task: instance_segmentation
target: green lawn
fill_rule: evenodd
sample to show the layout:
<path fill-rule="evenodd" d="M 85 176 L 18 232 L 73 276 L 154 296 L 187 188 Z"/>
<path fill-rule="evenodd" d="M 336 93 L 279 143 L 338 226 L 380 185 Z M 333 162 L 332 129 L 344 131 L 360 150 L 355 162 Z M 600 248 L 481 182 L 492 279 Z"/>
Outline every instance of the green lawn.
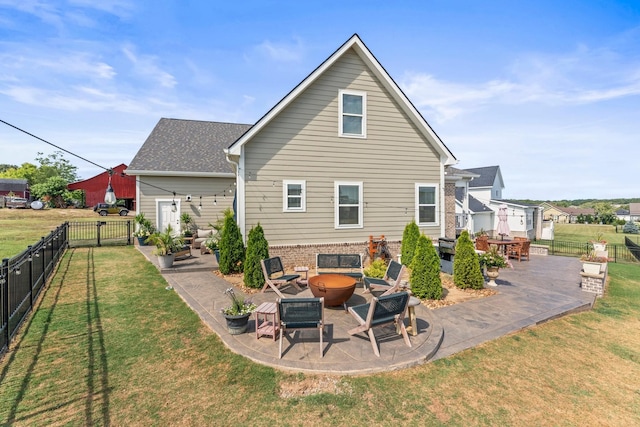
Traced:
<path fill-rule="evenodd" d="M 281 372 L 252 362 L 229 351 L 174 292 L 166 291 L 163 277 L 132 247 L 73 248 L 66 253 L 34 316 L 24 326 L 13 347 L 0 362 L 0 425 L 222 425 L 447 425 L 461 426 L 530 425 L 639 425 L 640 417 L 640 266 L 611 263 L 608 295 L 598 300 L 594 310 L 565 317 L 502 338 L 442 360 L 400 371 L 361 377 L 319 377 Z"/>

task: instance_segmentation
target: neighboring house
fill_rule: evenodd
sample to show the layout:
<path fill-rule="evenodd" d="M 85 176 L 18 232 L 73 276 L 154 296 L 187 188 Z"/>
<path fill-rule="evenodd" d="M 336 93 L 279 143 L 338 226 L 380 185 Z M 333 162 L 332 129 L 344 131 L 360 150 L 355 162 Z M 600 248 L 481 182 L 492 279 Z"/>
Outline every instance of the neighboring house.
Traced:
<path fill-rule="evenodd" d="M 67 188 L 70 190 L 82 190 L 84 194 L 84 204 L 89 207 L 94 206 L 99 203 L 104 203 L 105 192 L 109 183 L 109 173 L 106 171 L 88 179 L 68 184 Z M 124 164 L 120 164 L 112 169 L 111 184 L 117 199 L 130 210 L 134 210 L 134 206 L 136 191 L 135 181 L 133 177 L 124 176 L 123 173 L 128 167 Z"/>
<path fill-rule="evenodd" d="M 503 191 L 505 187 L 504 180 L 499 166 L 484 167 L 464 169 L 456 174 L 460 176 L 464 173 L 471 178 L 467 185 L 467 192 L 465 198 L 465 185 L 458 183 L 456 190 L 456 215 L 463 215 L 466 220 L 465 228 L 472 234 L 483 232 L 496 237 L 498 219 L 497 215 L 499 207 L 504 204 L 508 207 L 508 222 L 511 232 L 509 237 L 540 237 L 542 226 L 540 219 L 536 219 L 538 215 L 538 207 L 525 205 L 518 202 L 503 199 Z"/>
<path fill-rule="evenodd" d="M 455 163 L 456 159 L 358 36 L 354 35 L 287 95 L 253 126 L 237 134 L 224 154 L 233 168 L 222 175 L 215 164 L 180 169 L 182 179 L 178 188 L 175 174 L 162 173 L 173 170 L 170 163 L 154 170 L 158 187 L 193 194 L 204 170 L 222 182 L 215 188 L 212 180 L 202 182 L 202 192 L 214 193 L 224 188 L 237 189 L 237 221 L 245 238 L 252 227 L 260 223 L 271 246 L 292 259 L 311 259 L 315 253 L 331 251 L 362 252 L 370 236 L 385 235 L 393 250 L 397 251 L 406 224 L 415 219 L 421 230 L 434 240 L 455 229 L 454 190 L 450 191 L 450 202 L 445 204 L 445 166 Z M 131 163 L 127 173 L 138 175 L 140 190 L 151 176 L 144 152 L 151 139 L 158 139 L 153 133 Z M 185 138 L 180 146 L 174 146 L 179 142 L 165 135 L 161 143 L 171 153 L 163 153 L 166 159 L 181 163 L 191 141 Z M 160 207 L 157 194 L 140 194 L 140 208 L 146 212 Z M 210 140 L 218 139 L 215 133 L 208 133 Z"/>
<path fill-rule="evenodd" d="M 629 212 L 630 220 L 632 221 L 636 221 L 636 222 L 640 221 L 640 203 L 630 203 L 629 208 Z"/>
<path fill-rule="evenodd" d="M 622 208 L 620 208 L 616 210 L 615 214 L 617 219 L 619 220 L 630 221 L 630 211 L 626 209 Z"/>
<path fill-rule="evenodd" d="M 557 223 L 576 223 L 579 216 L 586 216 L 588 215 L 595 216 L 595 209 L 591 208 L 561 207 L 556 206 L 546 202 L 543 202 L 540 206 L 543 210 L 543 216 L 544 220 L 552 220 Z"/>
<path fill-rule="evenodd" d="M 28 181 L 27 179 L 0 178 L 0 196 L 11 196 L 25 198 L 28 200 L 30 199 L 30 193 Z"/>

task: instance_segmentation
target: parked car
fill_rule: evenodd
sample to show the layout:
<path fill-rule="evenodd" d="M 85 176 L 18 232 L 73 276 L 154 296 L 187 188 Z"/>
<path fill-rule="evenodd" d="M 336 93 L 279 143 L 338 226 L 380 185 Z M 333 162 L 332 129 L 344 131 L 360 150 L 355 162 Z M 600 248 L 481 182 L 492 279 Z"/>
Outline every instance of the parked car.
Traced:
<path fill-rule="evenodd" d="M 6 199 L 6 207 L 9 208 L 25 208 L 29 207 L 29 204 L 27 199 L 26 198 L 14 197 L 10 197 Z"/>
<path fill-rule="evenodd" d="M 93 210 L 103 217 L 109 214 L 117 214 L 121 216 L 127 216 L 130 211 L 123 206 L 111 205 L 104 203 L 100 203 L 95 206 Z"/>

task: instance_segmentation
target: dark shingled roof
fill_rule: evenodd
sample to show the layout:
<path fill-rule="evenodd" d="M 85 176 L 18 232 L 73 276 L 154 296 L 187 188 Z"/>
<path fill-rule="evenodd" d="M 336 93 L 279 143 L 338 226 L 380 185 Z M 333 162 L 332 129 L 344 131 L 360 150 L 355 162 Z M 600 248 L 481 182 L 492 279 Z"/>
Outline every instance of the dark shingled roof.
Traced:
<path fill-rule="evenodd" d="M 0 190 L 5 191 L 23 191 L 28 188 L 28 180 L 26 179 L 0 178 Z"/>
<path fill-rule="evenodd" d="M 487 212 L 492 212 L 492 210 L 473 196 L 469 195 L 469 208 L 472 212 L 476 213 Z M 456 199 L 461 202 L 463 198 L 464 192 L 464 188 L 460 187 L 456 187 Z"/>
<path fill-rule="evenodd" d="M 474 188 L 481 187 L 491 187 L 494 183 L 500 166 L 489 166 L 487 167 L 473 168 L 469 169 L 465 169 L 465 171 L 473 173 L 480 175 L 480 177 L 474 179 L 470 182 L 469 186 Z"/>
<path fill-rule="evenodd" d="M 249 129 L 253 125 L 163 118 L 158 123 L 128 166 L 128 170 L 143 171 L 156 171 L 202 173 L 232 173 L 233 169 L 226 159 L 223 151 Z"/>

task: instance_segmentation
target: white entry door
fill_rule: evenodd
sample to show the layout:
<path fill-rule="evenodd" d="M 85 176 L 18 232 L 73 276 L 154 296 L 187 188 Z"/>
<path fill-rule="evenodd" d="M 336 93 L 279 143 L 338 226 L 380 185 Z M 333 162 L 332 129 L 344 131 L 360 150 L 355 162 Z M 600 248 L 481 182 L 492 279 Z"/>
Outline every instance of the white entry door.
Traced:
<path fill-rule="evenodd" d="M 169 224 L 176 234 L 180 234 L 180 218 L 179 214 L 180 210 L 178 205 L 175 213 L 172 205 L 173 201 L 171 200 L 157 200 L 158 224 L 158 229 L 164 232 Z M 174 202 L 179 204 L 179 201 Z"/>

